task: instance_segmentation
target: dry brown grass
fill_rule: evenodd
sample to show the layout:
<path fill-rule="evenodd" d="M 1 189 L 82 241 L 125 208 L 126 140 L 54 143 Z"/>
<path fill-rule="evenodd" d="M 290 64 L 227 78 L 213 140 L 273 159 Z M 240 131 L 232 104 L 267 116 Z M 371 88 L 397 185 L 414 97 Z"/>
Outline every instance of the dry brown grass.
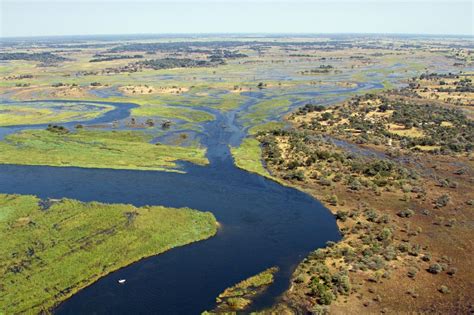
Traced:
<path fill-rule="evenodd" d="M 419 129 L 415 127 L 410 128 L 408 129 L 404 127 L 406 126 L 395 124 L 387 124 L 387 128 L 390 133 L 405 137 L 417 138 L 421 138 L 425 136 L 422 130 Z"/>
<path fill-rule="evenodd" d="M 184 93 L 189 91 L 189 87 L 158 87 L 146 85 L 126 85 L 128 86 L 123 86 L 118 89 L 126 95 L 137 95 L 158 94 L 177 94 Z"/>

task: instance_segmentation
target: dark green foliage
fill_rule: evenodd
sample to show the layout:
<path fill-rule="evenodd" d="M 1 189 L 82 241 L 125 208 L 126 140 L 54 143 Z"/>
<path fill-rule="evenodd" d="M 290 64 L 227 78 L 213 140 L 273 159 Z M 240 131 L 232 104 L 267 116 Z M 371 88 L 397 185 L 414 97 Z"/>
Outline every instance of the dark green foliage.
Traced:
<path fill-rule="evenodd" d="M 324 285 L 318 282 L 318 283 L 313 284 L 311 293 L 314 295 L 319 297 L 318 302 L 323 305 L 330 305 L 335 298 L 335 297 L 331 290 L 327 287 Z"/>
<path fill-rule="evenodd" d="M 342 222 L 346 221 L 347 217 L 348 217 L 348 213 L 347 211 L 339 210 L 338 210 L 335 215 L 337 220 L 344 221 Z"/>
<path fill-rule="evenodd" d="M 422 256 L 422 260 L 426 262 L 430 261 L 431 259 L 431 255 L 430 253 L 426 253 Z"/>
<path fill-rule="evenodd" d="M 314 275 L 310 283 L 310 294 L 317 297 L 318 304 L 325 305 L 329 305 L 336 297 L 339 294 L 348 295 L 351 289 L 351 285 L 350 280 L 346 272 L 340 272 L 333 274 L 331 274 L 328 268 L 322 263 L 318 262 L 313 268 L 312 266 L 311 273 Z"/>
<path fill-rule="evenodd" d="M 42 52 L 38 53 L 0 53 L 0 60 L 19 60 L 36 61 L 40 62 L 44 65 L 49 65 L 68 60 L 69 59 L 50 53 L 52 52 Z"/>
<path fill-rule="evenodd" d="M 300 108 L 299 108 L 297 112 L 295 113 L 298 115 L 304 115 L 308 113 L 313 112 L 315 111 L 320 112 L 326 109 L 326 107 L 321 105 L 320 105 L 307 104 Z"/>
<path fill-rule="evenodd" d="M 349 189 L 356 191 L 362 189 L 362 185 L 359 180 L 354 177 L 350 176 L 352 177 L 349 177 L 348 185 Z"/>
<path fill-rule="evenodd" d="M 210 55 L 216 55 L 220 57 L 234 58 L 241 57 L 246 57 L 246 55 L 233 51 L 227 50 L 229 49 L 249 45 L 258 48 L 258 46 L 265 45 L 265 43 L 261 42 L 256 45 L 255 42 L 237 41 L 179 41 L 173 42 L 140 43 L 132 43 L 120 45 L 108 50 L 108 52 L 116 53 L 117 52 L 127 52 L 140 51 L 154 53 L 158 51 L 167 52 L 202 53 L 206 53 Z M 268 42 L 267 44 L 275 45 L 275 42 Z"/>
<path fill-rule="evenodd" d="M 69 131 L 66 127 L 57 125 L 51 125 L 50 123 L 46 129 L 46 130 L 52 132 L 59 134 L 65 134 L 69 133 Z M 81 128 L 83 127 L 78 127 Z M 77 129 L 77 126 L 76 127 Z"/>
<path fill-rule="evenodd" d="M 175 68 L 203 67 L 214 66 L 220 64 L 225 64 L 222 60 L 212 62 L 205 60 L 197 60 L 186 58 L 181 59 L 175 58 L 164 58 L 162 59 L 145 60 L 137 63 L 138 66 L 155 70 Z"/>
<path fill-rule="evenodd" d="M 284 179 L 293 180 L 304 181 L 305 177 L 303 172 L 296 170 L 298 171 L 293 171 L 289 172 L 283 177 Z"/>
<path fill-rule="evenodd" d="M 392 234 L 393 234 L 391 229 L 387 227 L 386 227 L 384 228 L 383 228 L 381 232 L 380 232 L 378 236 L 378 240 L 382 241 L 386 241 L 392 238 Z"/>
<path fill-rule="evenodd" d="M 367 209 L 364 214 L 366 218 L 369 222 L 375 222 L 378 216 L 377 212 L 375 210 L 371 209 Z"/>
<path fill-rule="evenodd" d="M 296 179 L 300 180 L 302 174 L 294 172 L 302 167 L 307 168 L 323 169 L 328 165 L 334 165 L 340 170 L 334 171 L 330 170 L 321 176 L 313 177 L 321 186 L 331 186 L 332 182 L 338 182 L 344 179 L 344 174 L 350 173 L 353 175 L 346 175 L 346 183 L 349 189 L 354 190 L 360 190 L 365 187 L 370 188 L 376 186 L 390 186 L 396 184 L 395 180 L 415 180 L 418 176 L 413 172 L 407 170 L 400 165 L 391 161 L 352 155 L 344 152 L 332 145 L 323 138 L 315 137 L 304 132 L 300 132 L 295 130 L 275 130 L 267 133 L 260 133 L 256 136 L 262 145 L 263 157 L 266 162 L 284 173 L 286 179 Z M 277 137 L 286 137 L 289 145 L 286 160 L 281 159 L 282 153 L 278 145 Z M 369 177 L 363 181 L 359 178 Z M 333 174 L 332 181 L 328 178 Z"/>
<path fill-rule="evenodd" d="M 346 272 L 340 272 L 335 274 L 332 277 L 333 288 L 340 294 L 347 295 L 349 294 L 351 289 L 351 285 L 350 280 Z"/>
<path fill-rule="evenodd" d="M 92 59 L 88 62 L 100 62 L 116 60 L 125 59 L 136 59 L 145 57 L 142 55 L 112 55 L 96 54 L 93 59 Z"/>
<path fill-rule="evenodd" d="M 368 95 L 354 97 L 349 101 L 349 105 L 344 107 L 336 107 L 339 119 L 347 119 L 348 122 L 331 131 L 337 135 L 347 128 L 361 131 L 360 135 L 353 135 L 352 140 L 359 144 L 370 143 L 379 144 L 385 142 L 389 139 L 398 141 L 401 148 L 414 149 L 418 146 L 440 146 L 439 150 L 429 151 L 433 153 L 452 153 L 471 152 L 474 147 L 474 123 L 461 111 L 429 104 L 421 105 L 413 102 L 389 100 L 382 95 L 366 94 Z M 408 129 L 414 127 L 423 132 L 423 137 L 411 137 L 391 133 L 386 127 L 388 123 L 401 125 Z M 334 116 L 326 111 L 319 119 L 315 118 L 312 124 L 306 127 L 316 131 L 328 132 L 328 128 L 320 123 L 320 121 L 332 120 Z M 390 109 L 394 113 L 378 120 L 368 119 L 366 114 L 371 111 L 385 112 Z M 363 101 L 382 99 L 382 104 L 377 107 L 366 105 Z M 294 114 L 303 115 L 311 111 L 305 106 Z M 442 125 L 443 121 L 451 123 L 452 127 Z"/>
<path fill-rule="evenodd" d="M 387 261 L 388 261 L 396 259 L 397 255 L 397 253 L 396 249 L 392 246 L 388 246 L 384 249 L 383 256 Z"/>
<path fill-rule="evenodd" d="M 324 121 L 331 120 L 333 117 L 331 113 L 329 112 L 324 112 L 321 116 L 321 120 Z"/>

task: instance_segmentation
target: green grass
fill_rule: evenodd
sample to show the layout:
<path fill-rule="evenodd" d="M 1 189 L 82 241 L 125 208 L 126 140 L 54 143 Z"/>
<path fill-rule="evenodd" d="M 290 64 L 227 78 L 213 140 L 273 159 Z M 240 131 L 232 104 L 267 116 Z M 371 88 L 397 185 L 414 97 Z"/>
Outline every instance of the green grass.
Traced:
<path fill-rule="evenodd" d="M 245 138 L 239 147 L 232 147 L 231 152 L 234 158 L 234 161 L 236 166 L 249 172 L 252 172 L 266 177 L 271 178 L 271 176 L 268 172 L 263 166 L 261 157 L 262 153 L 260 146 L 260 142 L 253 138 Z"/>
<path fill-rule="evenodd" d="M 208 212 L 201 212 L 187 208 L 176 209 L 157 206 L 136 207 L 123 204 L 106 204 L 95 202 L 85 203 L 74 200 L 64 199 L 53 203 L 49 209 L 43 210 L 38 205 L 40 200 L 34 196 L 0 194 L 0 276 L 0 313 L 11 314 L 26 313 L 31 314 L 45 311 L 107 274 L 143 258 L 161 253 L 172 248 L 211 237 L 216 233 L 217 225 L 214 216 Z"/>
<path fill-rule="evenodd" d="M 140 105 L 140 107 L 134 108 L 130 111 L 132 116 L 146 117 L 152 117 L 157 116 L 169 119 L 178 119 L 190 122 L 196 123 L 214 120 L 215 118 L 213 115 L 206 112 L 194 109 L 189 108 L 184 108 L 169 106 L 164 105 L 159 102 L 153 103 L 153 100 L 148 102 L 138 102 Z"/>
<path fill-rule="evenodd" d="M 205 154 L 205 149 L 198 147 L 182 147 L 166 145 L 154 145 L 147 142 L 153 139 L 151 135 L 138 131 L 91 131 L 85 130 L 67 134 L 60 134 L 44 130 L 27 130 L 7 136 L 4 141 L 0 142 L 0 164 L 7 164 L 66 166 L 72 166 L 92 168 L 132 169 L 145 170 L 170 170 L 176 167 L 176 160 L 183 160 L 203 165 L 208 163 Z"/>
<path fill-rule="evenodd" d="M 274 275 L 279 271 L 279 267 L 271 267 L 256 275 L 248 278 L 227 289 L 216 298 L 217 306 L 215 310 L 216 313 L 219 313 L 233 311 L 242 311 L 249 305 L 252 303 L 252 299 L 267 288 L 274 280 Z M 215 312 L 212 312 L 206 314 L 211 314 Z"/>
<path fill-rule="evenodd" d="M 257 125 L 249 129 L 249 133 L 250 135 L 254 135 L 258 133 L 259 132 L 270 131 L 276 129 L 280 129 L 284 127 L 285 125 L 285 123 L 283 122 L 279 122 L 271 121 L 263 124 Z"/>
<path fill-rule="evenodd" d="M 256 275 L 246 279 L 240 282 L 234 286 L 224 291 L 220 296 L 221 297 L 233 296 L 237 292 L 241 290 L 245 290 L 253 288 L 271 284 L 274 278 L 274 274 L 278 271 L 278 267 L 272 267 Z"/>
<path fill-rule="evenodd" d="M 62 123 L 79 120 L 89 120 L 97 117 L 114 108 L 108 105 L 98 105 L 86 103 L 24 103 L 20 105 L 0 104 L 0 126 L 25 125 L 53 123 Z M 89 106 L 94 106 L 93 110 L 87 107 Z"/>
<path fill-rule="evenodd" d="M 222 96 L 221 97 L 222 103 L 221 101 L 217 107 L 217 108 L 223 111 L 227 111 L 238 108 L 241 105 L 245 102 L 246 98 L 246 97 L 241 95 L 237 93 L 229 93 Z"/>
<path fill-rule="evenodd" d="M 263 101 L 249 108 L 249 112 L 242 116 L 245 126 L 253 126 L 265 123 L 268 118 L 278 118 L 286 112 L 289 108 L 291 104 L 291 101 L 286 99 L 272 99 Z"/>
<path fill-rule="evenodd" d="M 417 62 L 409 61 L 402 59 L 398 57 L 392 57 L 383 59 L 383 63 L 387 67 L 379 67 L 375 68 L 373 67 L 360 70 L 351 75 L 351 79 L 358 82 L 366 82 L 372 79 L 367 75 L 376 73 L 380 75 L 387 76 L 393 73 L 415 72 L 419 72 L 425 70 L 425 65 L 421 64 Z M 380 82 L 384 85 L 384 89 L 390 89 L 394 88 L 391 82 L 387 80 Z M 395 70 L 390 68 L 390 66 L 395 64 L 401 62 L 402 66 Z"/>
<path fill-rule="evenodd" d="M 391 81 L 385 80 L 381 83 L 383 84 L 383 89 L 388 90 L 394 89 L 395 87 L 395 86 Z"/>

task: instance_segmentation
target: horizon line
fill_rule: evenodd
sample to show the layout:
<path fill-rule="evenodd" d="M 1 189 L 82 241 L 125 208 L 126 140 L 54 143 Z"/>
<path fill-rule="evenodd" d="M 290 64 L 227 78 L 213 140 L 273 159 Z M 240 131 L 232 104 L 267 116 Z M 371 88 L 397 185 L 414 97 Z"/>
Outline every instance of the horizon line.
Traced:
<path fill-rule="evenodd" d="M 75 34 L 59 35 L 55 34 L 43 35 L 24 35 L 4 36 L 0 34 L 0 39 L 24 39 L 47 38 L 76 37 L 93 37 L 116 36 L 197 36 L 212 35 L 216 36 L 242 35 L 246 36 L 251 35 L 283 36 L 298 35 L 308 36 L 321 35 L 380 35 L 403 36 L 425 36 L 432 37 L 436 36 L 445 37 L 474 37 L 474 34 L 450 34 L 428 33 L 409 33 L 387 32 L 319 32 L 251 32 L 201 32 L 195 33 L 189 32 L 178 32 L 174 33 L 170 32 L 165 32 L 161 33 L 128 33 L 114 34 L 108 33 L 86 34 Z"/>

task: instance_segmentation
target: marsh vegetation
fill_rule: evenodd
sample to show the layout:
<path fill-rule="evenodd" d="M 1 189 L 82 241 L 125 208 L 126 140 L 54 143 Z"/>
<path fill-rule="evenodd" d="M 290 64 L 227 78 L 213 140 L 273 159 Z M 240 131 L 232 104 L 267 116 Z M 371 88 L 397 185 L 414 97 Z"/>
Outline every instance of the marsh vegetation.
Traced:
<path fill-rule="evenodd" d="M 0 304 L 6 313 L 48 313 L 51 308 L 81 289 L 109 273 L 145 257 L 161 253 L 172 248 L 211 237 L 216 233 L 217 225 L 214 216 L 208 212 L 201 212 L 186 208 L 178 209 L 155 206 L 138 207 L 122 204 L 106 204 L 95 202 L 85 203 L 70 199 L 52 200 L 41 200 L 34 196 L 1 194 L 0 199 L 0 234 L 3 240 L 0 246 L 0 273 L 2 280 L 0 287 Z"/>
<path fill-rule="evenodd" d="M 136 131 L 95 131 L 78 129 L 74 132 L 68 132 L 67 130 L 51 126 L 46 130 L 27 130 L 7 136 L 4 142 L 0 142 L 0 149 L 3 153 L 0 157 L 0 163 L 7 164 L 42 165 L 61 166 L 74 166 L 94 168 L 132 169 L 145 170 L 179 170 L 176 164 L 176 160 L 184 160 L 203 165 L 207 163 L 205 155 L 205 149 L 197 147 L 178 147 L 162 144 L 152 144 L 148 142 L 153 138 L 144 132 Z"/>

